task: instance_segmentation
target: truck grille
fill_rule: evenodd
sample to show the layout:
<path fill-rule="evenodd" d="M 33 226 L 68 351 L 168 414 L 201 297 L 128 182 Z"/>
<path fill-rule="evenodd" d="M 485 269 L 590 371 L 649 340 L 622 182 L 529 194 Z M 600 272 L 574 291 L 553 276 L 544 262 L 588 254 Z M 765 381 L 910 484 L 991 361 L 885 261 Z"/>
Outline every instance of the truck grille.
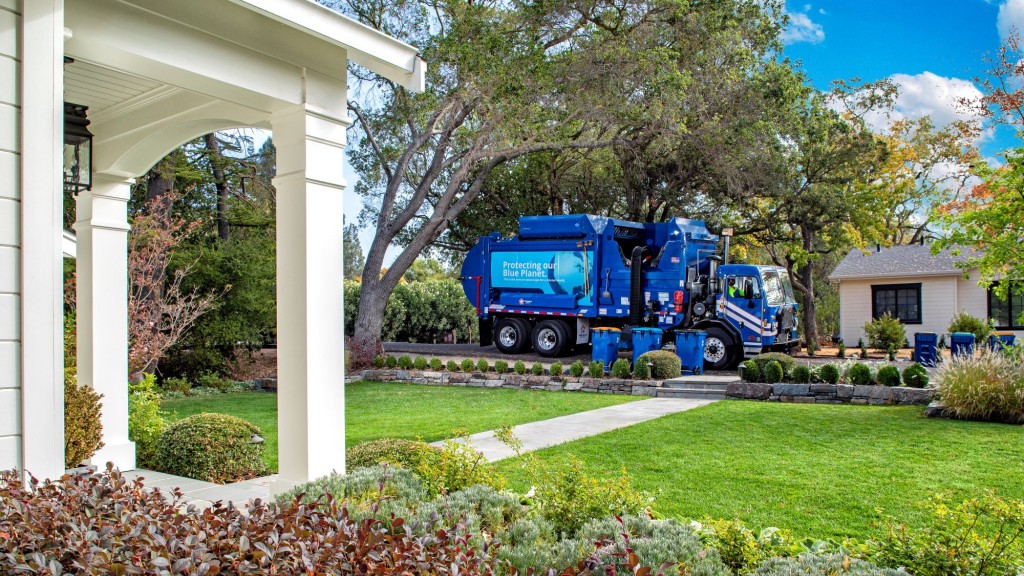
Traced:
<path fill-rule="evenodd" d="M 779 322 L 780 332 L 791 330 L 796 327 L 796 320 L 793 308 L 788 306 L 779 312 Z"/>

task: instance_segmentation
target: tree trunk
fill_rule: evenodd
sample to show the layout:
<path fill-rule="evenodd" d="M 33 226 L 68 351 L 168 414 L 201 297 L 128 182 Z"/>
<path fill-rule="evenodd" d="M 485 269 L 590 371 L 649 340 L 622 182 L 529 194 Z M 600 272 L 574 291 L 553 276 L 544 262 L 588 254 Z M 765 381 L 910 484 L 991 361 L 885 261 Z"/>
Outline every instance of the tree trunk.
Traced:
<path fill-rule="evenodd" d="M 174 151 L 166 156 L 151 169 L 148 175 L 147 184 L 146 201 L 149 206 L 153 201 L 158 199 L 173 189 L 175 176 L 175 155 L 177 151 Z"/>
<path fill-rule="evenodd" d="M 216 216 L 218 236 L 221 241 L 226 242 L 230 239 L 230 229 L 227 215 L 228 187 L 223 166 L 223 157 L 215 134 L 211 133 L 204 136 L 205 145 L 210 154 L 209 159 L 217 191 Z"/>
<path fill-rule="evenodd" d="M 807 262 L 800 267 L 800 282 L 803 286 L 803 307 L 802 314 L 804 321 L 804 332 L 807 343 L 817 348 L 818 344 L 818 335 L 816 321 L 814 275 L 813 244 L 813 234 L 806 225 L 801 227 L 804 249 L 808 257 Z"/>
<path fill-rule="evenodd" d="M 346 347 L 353 356 L 353 364 L 358 365 L 363 361 L 370 360 L 382 351 L 382 333 L 384 316 L 389 296 L 392 290 L 383 285 L 380 279 L 368 281 L 368 277 L 364 275 L 361 284 L 359 305 L 352 340 L 352 344 Z"/>

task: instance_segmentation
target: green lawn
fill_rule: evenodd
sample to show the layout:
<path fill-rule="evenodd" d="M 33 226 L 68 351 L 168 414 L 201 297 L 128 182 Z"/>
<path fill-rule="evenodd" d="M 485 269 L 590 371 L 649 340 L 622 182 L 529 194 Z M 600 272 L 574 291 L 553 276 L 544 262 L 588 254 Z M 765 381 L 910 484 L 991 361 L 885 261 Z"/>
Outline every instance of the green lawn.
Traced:
<path fill-rule="evenodd" d="M 625 465 L 636 486 L 656 495 L 656 510 L 666 516 L 740 518 L 753 527 L 774 526 L 789 529 L 797 536 L 819 538 L 849 536 L 866 537 L 878 533 L 876 507 L 890 515 L 916 522 L 924 516 L 916 504 L 943 490 L 960 500 L 992 487 L 1005 496 L 1024 500 L 1024 426 L 925 419 L 921 407 L 830 406 L 727 401 L 537 452 L 542 459 L 562 459 L 571 454 L 582 459 L 591 474 L 614 475 Z M 528 489 L 518 460 L 509 460 L 498 465 L 511 479 L 513 488 Z"/>
<path fill-rule="evenodd" d="M 474 433 L 509 425 L 516 425 L 632 401 L 639 398 L 617 395 L 433 386 L 370 382 L 359 382 L 346 385 L 346 430 L 348 447 L 369 440 L 385 437 L 420 439 L 430 442 L 467 433 Z M 172 420 L 203 412 L 225 413 L 240 417 L 258 426 L 266 439 L 265 461 L 273 470 L 277 469 L 277 411 L 276 394 L 254 392 L 169 400 L 162 403 L 162 408 Z"/>

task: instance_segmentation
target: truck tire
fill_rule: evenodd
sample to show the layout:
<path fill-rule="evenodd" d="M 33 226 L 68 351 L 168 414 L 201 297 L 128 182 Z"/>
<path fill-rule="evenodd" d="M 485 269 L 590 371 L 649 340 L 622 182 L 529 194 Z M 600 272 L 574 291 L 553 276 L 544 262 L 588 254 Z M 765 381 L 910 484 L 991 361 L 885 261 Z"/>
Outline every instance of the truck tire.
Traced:
<path fill-rule="evenodd" d="M 705 345 L 704 356 L 705 368 L 712 370 L 729 370 L 736 366 L 738 355 L 733 337 L 720 327 L 712 326 L 706 330 L 707 335 Z"/>
<path fill-rule="evenodd" d="M 533 332 L 532 338 L 534 350 L 541 356 L 550 357 L 562 356 L 569 348 L 571 344 L 569 341 L 569 331 L 563 322 L 556 320 L 544 320 L 537 325 Z"/>
<path fill-rule="evenodd" d="M 506 354 L 518 354 L 525 351 L 529 348 L 531 332 L 529 323 L 526 320 L 518 318 L 502 318 L 497 323 L 494 332 L 494 343 L 498 350 Z"/>

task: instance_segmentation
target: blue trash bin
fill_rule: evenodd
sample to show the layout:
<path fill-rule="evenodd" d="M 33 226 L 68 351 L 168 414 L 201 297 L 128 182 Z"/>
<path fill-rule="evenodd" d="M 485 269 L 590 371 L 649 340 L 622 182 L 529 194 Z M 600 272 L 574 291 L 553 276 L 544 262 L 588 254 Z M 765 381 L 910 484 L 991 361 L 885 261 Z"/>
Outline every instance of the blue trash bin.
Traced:
<path fill-rule="evenodd" d="M 658 328 L 637 327 L 632 329 L 632 342 L 633 352 L 632 361 L 634 365 L 639 357 L 644 353 L 661 348 L 663 331 Z"/>
<path fill-rule="evenodd" d="M 598 327 L 591 330 L 592 346 L 592 360 L 602 362 L 606 371 L 610 369 L 611 365 L 618 358 L 618 348 L 621 332 L 618 328 L 602 327 Z"/>
<path fill-rule="evenodd" d="M 935 333 L 925 332 L 919 332 L 915 334 L 915 340 L 914 361 L 930 367 L 935 366 L 937 362 L 937 353 L 936 349 L 939 336 Z"/>
<path fill-rule="evenodd" d="M 704 351 L 707 335 L 705 331 L 697 330 L 676 330 L 676 350 L 681 362 L 681 370 L 683 374 L 688 373 L 694 375 L 701 375 L 703 372 L 704 358 Z"/>
<path fill-rule="evenodd" d="M 993 351 L 1001 351 L 1008 347 L 1014 346 L 1015 342 L 1015 334 L 1011 332 L 996 332 L 989 337 L 989 348 Z"/>
<path fill-rule="evenodd" d="M 951 334 L 951 341 L 950 348 L 952 357 L 968 357 L 973 356 L 975 343 L 975 336 L 973 333 L 955 332 Z"/>

